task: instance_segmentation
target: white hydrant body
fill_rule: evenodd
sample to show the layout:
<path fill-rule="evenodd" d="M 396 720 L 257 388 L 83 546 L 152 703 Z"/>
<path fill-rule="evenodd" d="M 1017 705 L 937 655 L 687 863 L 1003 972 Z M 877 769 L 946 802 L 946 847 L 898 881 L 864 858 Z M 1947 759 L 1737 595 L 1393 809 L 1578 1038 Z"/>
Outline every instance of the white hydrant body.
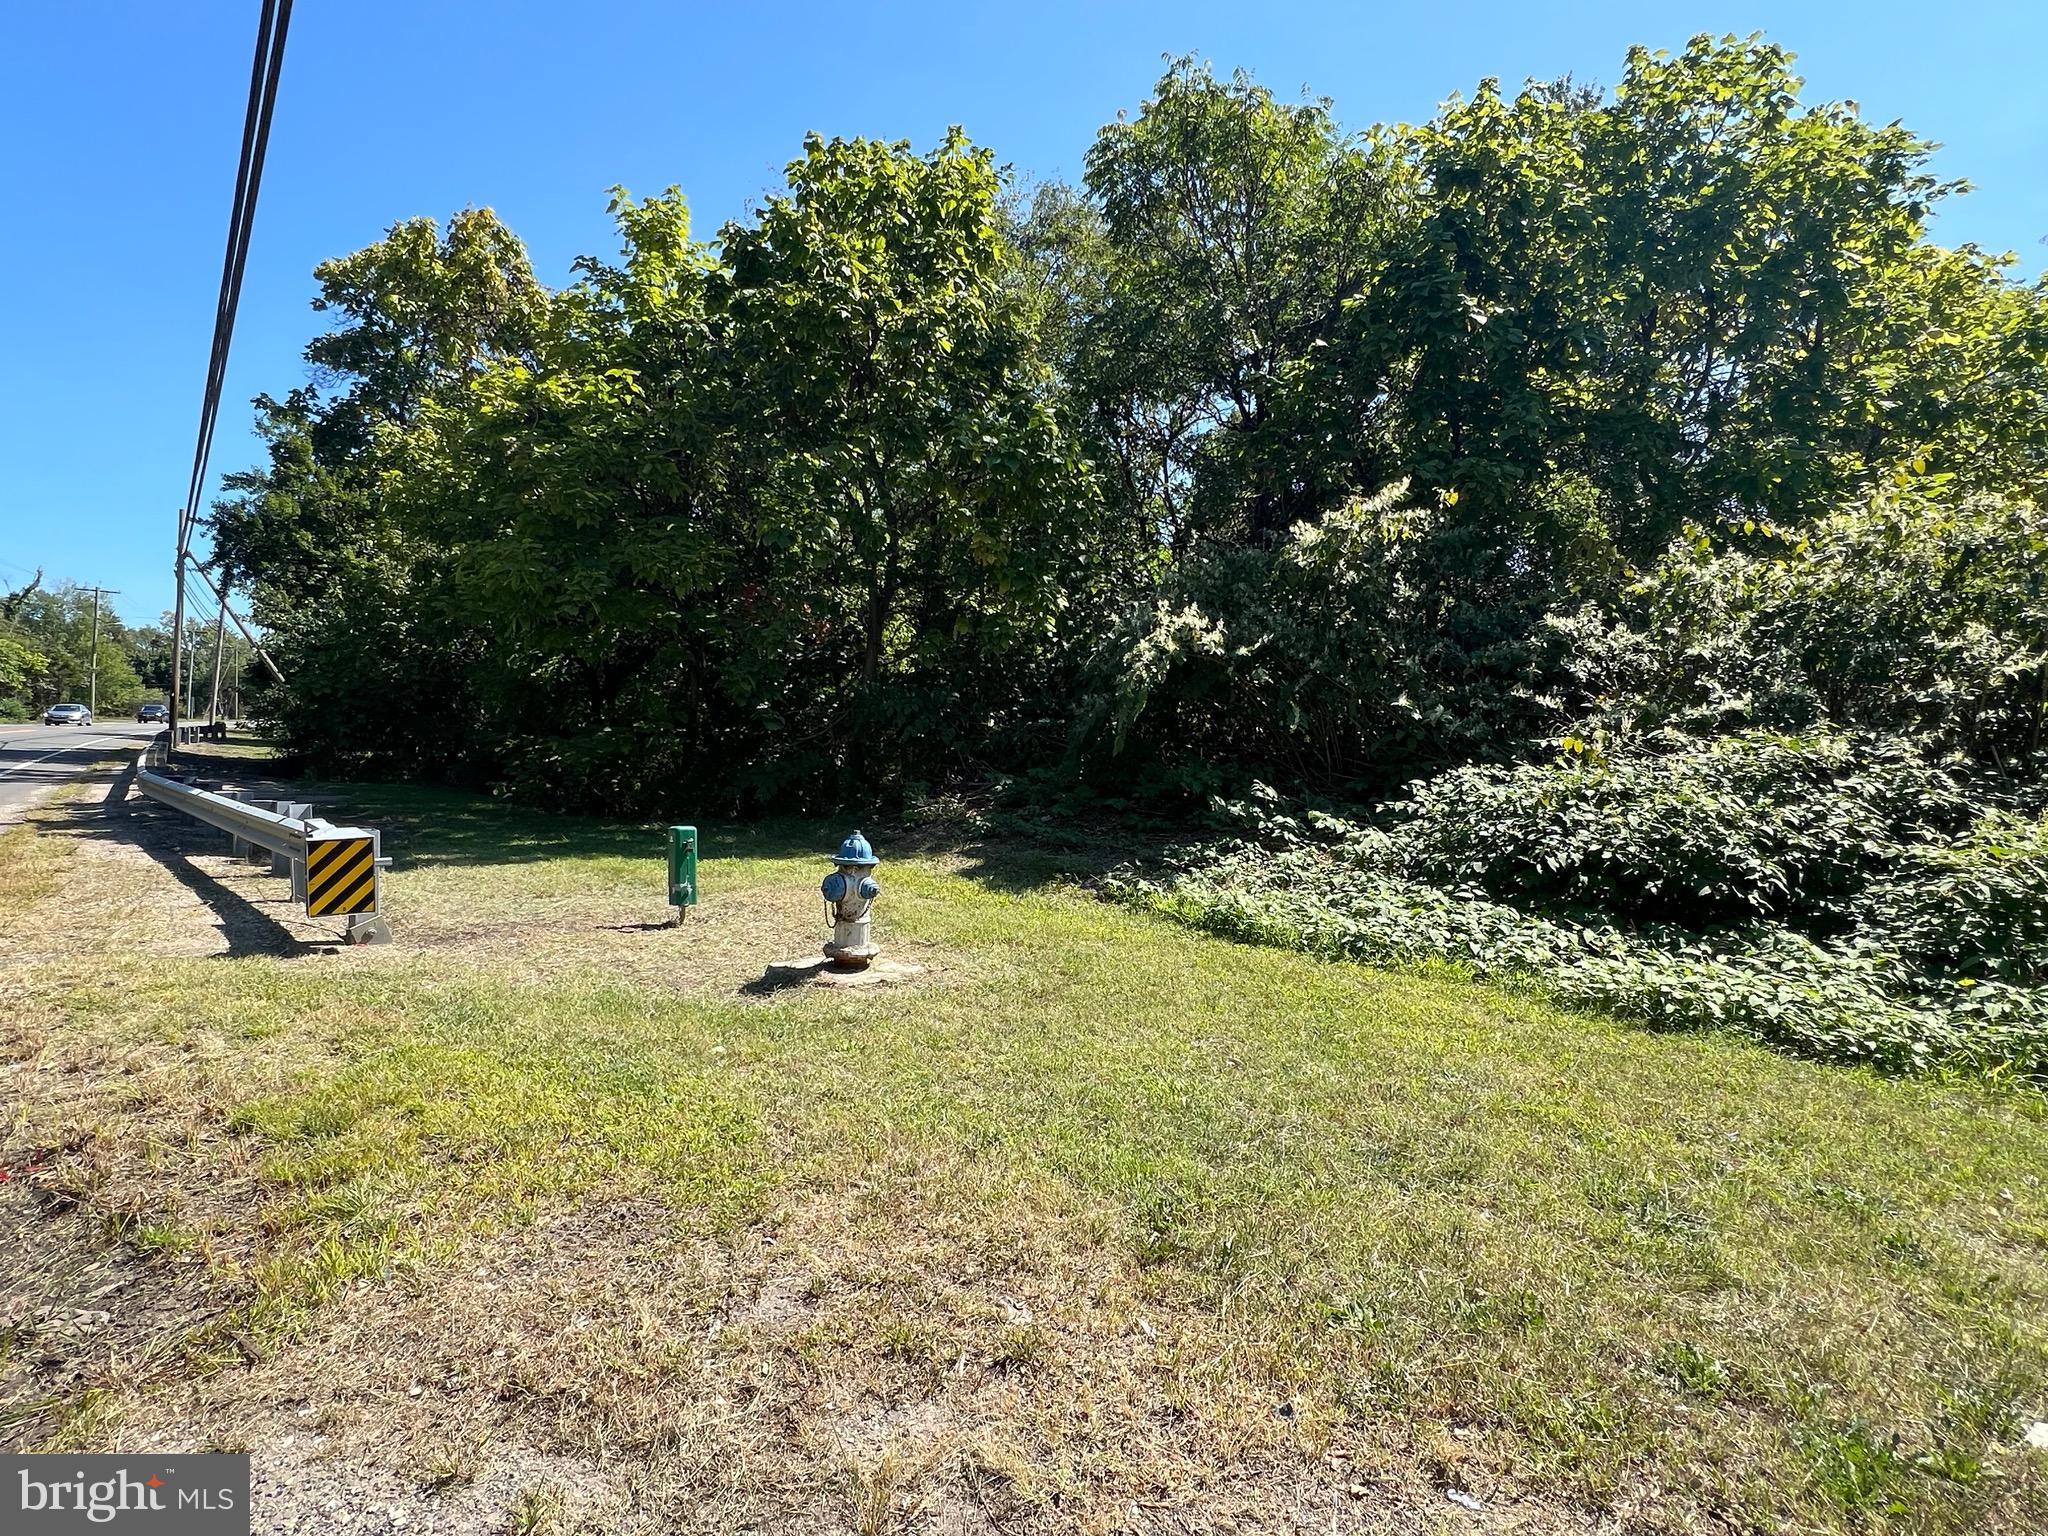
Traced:
<path fill-rule="evenodd" d="M 835 859 L 835 870 L 820 883 L 834 935 L 824 946 L 824 954 L 838 964 L 856 968 L 865 967 L 880 953 L 872 938 L 872 906 L 881 889 L 872 872 L 879 863 L 867 841 L 858 830 L 843 842 Z"/>

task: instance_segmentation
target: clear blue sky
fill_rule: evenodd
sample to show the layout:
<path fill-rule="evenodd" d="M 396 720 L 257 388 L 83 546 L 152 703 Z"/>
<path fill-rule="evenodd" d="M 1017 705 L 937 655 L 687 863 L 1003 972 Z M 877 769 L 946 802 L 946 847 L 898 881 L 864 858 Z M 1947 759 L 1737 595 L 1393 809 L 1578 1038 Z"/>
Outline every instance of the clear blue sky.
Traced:
<path fill-rule="evenodd" d="M 1978 187 L 1941 215 L 1939 238 L 2018 252 L 2028 274 L 2048 263 L 2048 4 L 2035 0 L 1894 4 L 1887 0 L 1701 0 L 1695 4 L 1488 0 L 1466 3 L 1080 3 L 751 5 L 649 0 L 298 0 L 213 460 L 215 476 L 256 458 L 247 399 L 302 383 L 314 264 L 367 243 L 398 218 L 488 204 L 526 239 L 543 280 L 560 283 L 577 253 L 612 250 L 605 189 L 683 187 L 705 236 L 774 185 L 806 130 L 930 141 L 955 121 L 1026 176 L 1075 178 L 1097 125 L 1141 101 L 1166 52 L 1193 52 L 1290 94 L 1305 86 L 1332 98 L 1347 125 L 1426 119 L 1440 100 L 1488 75 L 1613 81 L 1630 42 L 1677 48 L 1694 32 L 1763 32 L 1797 51 L 1811 100 L 1846 97 L 1945 144 L 1936 169 Z M 0 6 L 0 584 L 44 566 L 50 578 L 122 588 L 118 611 L 141 622 L 169 605 L 172 518 L 188 478 L 258 7 L 254 0 L 15 0 Z"/>

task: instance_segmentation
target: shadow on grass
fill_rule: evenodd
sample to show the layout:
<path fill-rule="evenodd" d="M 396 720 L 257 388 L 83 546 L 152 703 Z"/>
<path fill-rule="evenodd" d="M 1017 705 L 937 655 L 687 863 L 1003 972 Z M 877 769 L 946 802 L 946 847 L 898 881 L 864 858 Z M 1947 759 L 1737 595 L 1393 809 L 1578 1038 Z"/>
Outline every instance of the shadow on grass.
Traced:
<path fill-rule="evenodd" d="M 1038 822 L 1005 822 L 999 832 L 986 827 L 926 822 L 911 826 L 880 816 L 777 818 L 723 824 L 697 823 L 701 858 L 813 861 L 822 876 L 838 843 L 858 825 L 874 842 L 882 859 L 960 855 L 953 872 L 995 890 L 1014 894 L 1061 884 L 1087 884 L 1152 847 L 1138 838 Z M 667 824 L 547 812 L 459 790 L 378 784 L 325 786 L 305 793 L 324 800 L 323 815 L 348 817 L 384 829 L 384 848 L 402 867 L 446 865 L 491 866 L 559 859 L 630 858 L 666 860 Z"/>
<path fill-rule="evenodd" d="M 321 814 L 381 828 L 384 850 L 400 867 L 491 866 L 568 859 L 635 858 L 666 860 L 668 822 L 618 820 L 545 811 L 461 790 L 388 784 L 305 785 L 298 791 L 321 806 Z M 773 859 L 814 855 L 821 859 L 836 837 L 824 822 L 783 820 L 722 827 L 698 824 L 700 857 Z"/>
<path fill-rule="evenodd" d="M 1093 885 L 1113 869 L 1157 852 L 1160 840 L 1156 832 L 1125 829 L 1098 820 L 1086 821 L 1031 815 L 1000 814 L 988 819 L 973 837 L 958 837 L 952 843 L 966 858 L 958 873 L 994 890 L 1013 895 L 1060 885 Z"/>
<path fill-rule="evenodd" d="M 770 969 L 759 977 L 746 982 L 737 989 L 740 995 L 752 998 L 767 997 L 809 984 L 812 978 L 800 972 L 786 972 Z"/>
<path fill-rule="evenodd" d="M 1060 841 L 1036 842 L 1027 833 L 1012 840 L 999 842 L 986 840 L 972 843 L 963 850 L 967 860 L 958 873 L 969 879 L 1006 894 L 1020 894 L 1052 886 L 1092 884 L 1117 866 L 1128 861 L 1135 851 L 1127 845 L 1073 846 Z"/>
<path fill-rule="evenodd" d="M 129 798 L 137 770 L 132 762 L 119 772 L 99 802 L 76 801 L 54 807 L 43 825 L 46 832 L 56 836 L 117 842 L 135 847 L 155 861 L 210 911 L 226 942 L 225 956 L 306 954 L 330 947 L 336 941 L 326 936 L 307 940 L 282 924 L 269 911 L 194 865 L 193 856 L 225 853 L 226 834 L 152 801 Z M 276 888 L 288 892 L 289 883 L 279 880 Z"/>

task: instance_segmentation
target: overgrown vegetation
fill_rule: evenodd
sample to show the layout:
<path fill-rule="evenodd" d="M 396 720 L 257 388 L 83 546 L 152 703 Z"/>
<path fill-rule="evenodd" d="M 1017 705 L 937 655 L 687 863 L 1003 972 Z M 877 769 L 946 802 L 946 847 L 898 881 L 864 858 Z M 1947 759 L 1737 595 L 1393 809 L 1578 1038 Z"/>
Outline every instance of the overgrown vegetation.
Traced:
<path fill-rule="evenodd" d="M 253 585 L 294 680 L 273 702 L 286 740 L 317 768 L 488 784 L 552 805 L 706 816 L 889 800 L 971 776 L 1047 806 L 1190 815 L 1263 781 L 1369 823 L 1374 805 L 1405 798 L 1399 858 L 1383 868 L 1345 840 L 1328 895 L 1296 853 L 1244 875 L 1304 933 L 1354 922 L 1346 881 L 1383 882 L 1391 906 L 1517 929 L 1532 970 L 1664 1023 L 1718 1018 L 1858 1059 L 2038 1067 L 2038 870 L 2037 847 L 2048 694 L 2048 291 L 2008 276 L 2009 258 L 1930 242 L 1930 144 L 1840 103 L 1802 104 L 1788 54 L 1764 41 L 1698 38 L 1676 56 L 1633 50 L 1611 92 L 1561 82 L 1454 97 L 1428 125 L 1346 131 L 1327 102 L 1292 103 L 1184 60 L 1092 146 L 1082 187 L 1007 188 L 992 155 L 955 131 L 933 150 L 812 137 L 777 195 L 701 244 L 679 193 L 613 199 L 623 250 L 551 292 L 488 210 L 397 224 L 381 242 L 321 266 L 315 386 L 258 402 L 272 452 L 213 517 L 223 570 Z M 1339 947 L 1496 961 L 1415 919 L 1410 936 L 1350 937 Z M 1958 898 L 1975 914 L 1950 937 L 1933 909 Z M 1171 899 L 1226 920 L 1184 879 Z"/>
<path fill-rule="evenodd" d="M 1564 648 L 1563 712 L 1573 723 L 1521 763 L 1469 763 L 1416 781 L 1372 818 L 1280 815 L 1269 790 L 1239 838 L 1181 852 L 1174 869 L 1129 875 L 1118 892 L 1216 932 L 1384 961 L 1452 960 L 1486 975 L 1513 976 L 1662 1027 L 1732 1028 L 1815 1055 L 1914 1071 L 1938 1066 L 2048 1082 L 2048 886 L 2041 767 L 2044 524 L 2031 504 L 1894 489 L 1756 555 L 1690 532 L 1603 613 L 1589 607 L 1545 621 Z M 1300 531 L 1275 560 L 1296 565 L 1356 531 L 1345 524 Z M 1268 662 L 1246 659 L 1239 687 L 1285 696 Z M 1322 627 L 1341 638 L 1350 609 L 1337 609 Z"/>
<path fill-rule="evenodd" d="M 2048 1083 L 2048 1020 L 2043 915 L 2048 912 L 2048 823 L 2001 810 L 1969 823 L 1969 802 L 1951 778 L 1886 744 L 1746 734 L 1672 752 L 1581 753 L 1549 766 L 1463 768 L 1423 782 L 1372 825 L 1249 803 L 1253 835 L 1178 851 L 1166 870 L 1126 871 L 1110 883 L 1121 898 L 1231 937 L 1398 965 L 1447 960 L 1477 975 L 1521 981 L 1656 1027 L 1731 1030 L 1815 1056 L 1905 1071 L 1966 1070 L 2038 1085 Z"/>

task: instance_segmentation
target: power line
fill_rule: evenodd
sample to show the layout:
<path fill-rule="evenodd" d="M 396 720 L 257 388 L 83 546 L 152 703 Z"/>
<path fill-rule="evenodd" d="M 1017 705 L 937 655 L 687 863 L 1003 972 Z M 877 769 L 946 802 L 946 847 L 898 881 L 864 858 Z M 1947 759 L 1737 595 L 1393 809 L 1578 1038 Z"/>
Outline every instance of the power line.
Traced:
<path fill-rule="evenodd" d="M 198 517 L 239 302 L 293 0 L 263 0 L 252 64 L 250 90 L 231 212 L 207 379 L 187 501 L 180 522 L 180 551 L 186 549 Z"/>
<path fill-rule="evenodd" d="M 251 236 L 293 0 L 262 0 L 251 70 L 251 77 L 207 377 L 187 499 L 178 514 L 174 576 L 176 585 L 167 756 L 176 749 L 188 568 L 205 575 L 190 558 L 190 539 L 198 521 Z M 226 608 L 225 596 L 216 590 L 222 609 Z"/>
<path fill-rule="evenodd" d="M 283 675 L 268 651 L 258 642 L 248 626 L 226 601 L 224 589 L 215 583 L 204 567 L 194 562 L 191 568 L 220 601 L 228 619 L 233 622 L 273 680 L 280 683 L 284 681 Z"/>
<path fill-rule="evenodd" d="M 212 610 L 206 597 L 203 585 L 193 583 L 192 576 L 197 562 L 188 561 L 182 580 L 186 621 L 207 624 L 212 622 Z"/>

